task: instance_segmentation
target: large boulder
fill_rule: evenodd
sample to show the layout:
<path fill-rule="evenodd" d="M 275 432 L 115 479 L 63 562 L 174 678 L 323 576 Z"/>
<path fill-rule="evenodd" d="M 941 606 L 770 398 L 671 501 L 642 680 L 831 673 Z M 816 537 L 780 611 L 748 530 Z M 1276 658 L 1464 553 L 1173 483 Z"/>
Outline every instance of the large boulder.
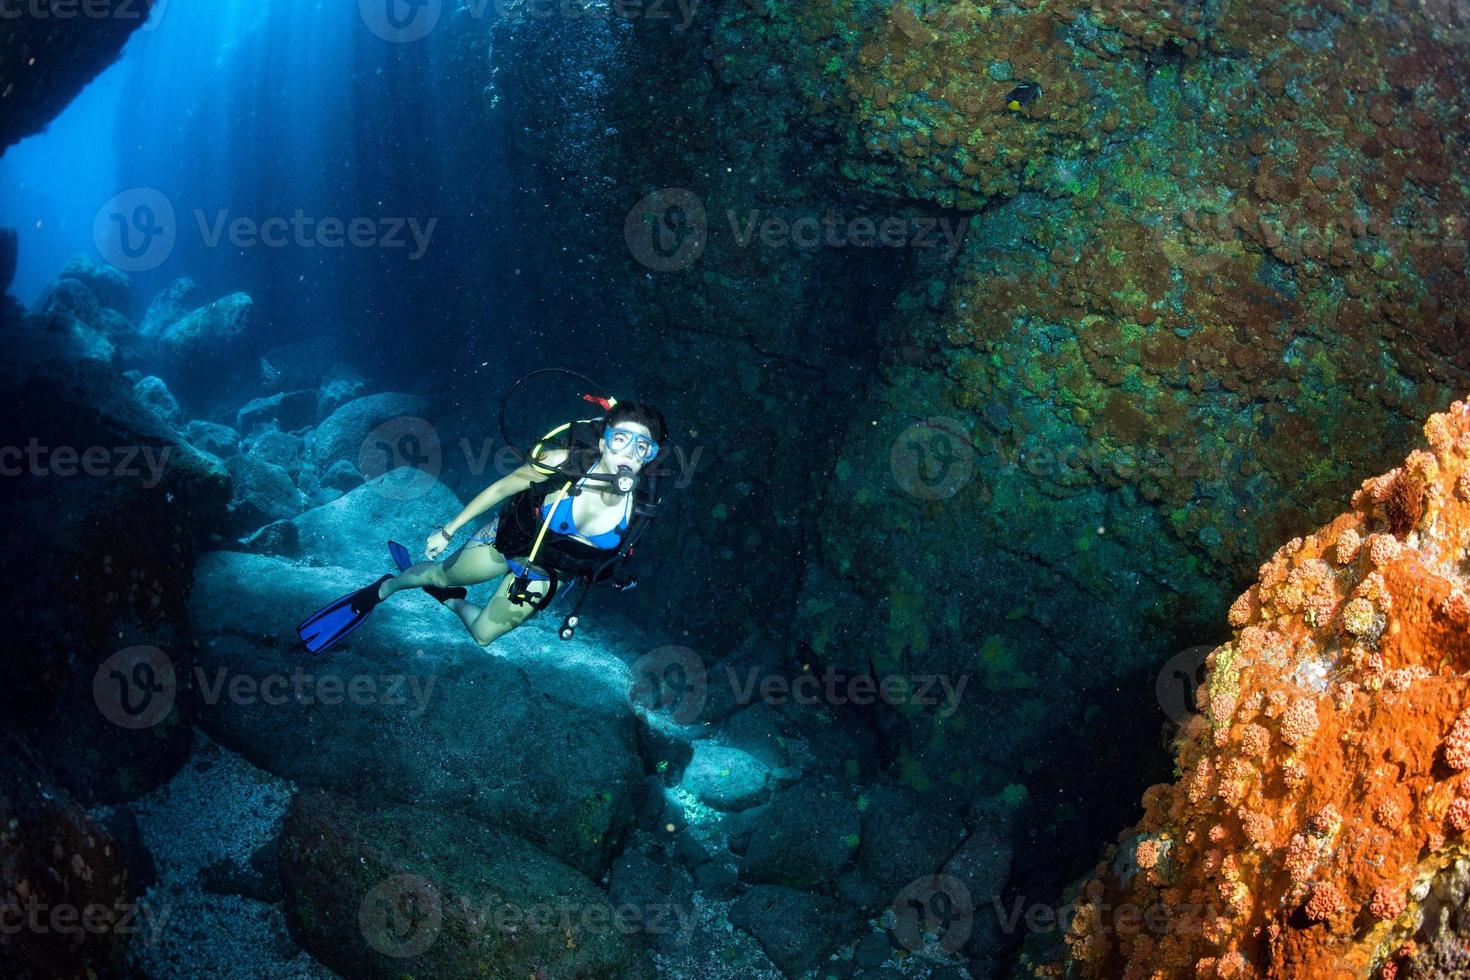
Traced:
<path fill-rule="evenodd" d="M 382 447 L 365 445 L 375 429 L 390 421 L 401 419 L 420 419 L 429 406 L 423 397 L 399 393 L 381 393 L 355 399 L 337 409 L 319 425 L 315 432 L 315 456 L 319 470 L 324 472 L 336 461 L 345 460 L 357 466 L 366 457 L 376 463 L 380 456 L 385 461 L 408 462 L 396 443 Z M 422 452 L 426 436 L 430 435 L 426 423 L 404 422 L 405 432 L 417 440 L 419 447 L 415 452 Z"/>
<path fill-rule="evenodd" d="M 185 315 L 163 330 L 158 337 L 158 350 L 171 382 L 180 388 L 187 379 L 188 387 L 198 390 L 213 390 L 223 378 L 239 376 L 239 362 L 247 355 L 253 337 L 254 305 L 250 297 L 242 293 L 235 293 Z"/>
<path fill-rule="evenodd" d="M 741 877 L 749 881 L 798 887 L 810 887 L 834 880 L 856 855 L 861 833 L 860 812 L 856 803 L 835 781 L 812 777 L 778 794 L 769 806 L 763 808 L 755 820 L 740 868 Z"/>
<path fill-rule="evenodd" d="M 862 813 L 859 865 L 865 883 L 869 885 L 876 901 L 886 904 L 913 881 L 936 873 L 961 845 L 965 829 L 962 821 L 951 813 L 953 807 L 936 797 L 926 798 L 899 787 L 875 786 L 866 793 L 866 805 Z"/>
<path fill-rule="evenodd" d="M 238 452 L 240 441 L 239 432 L 225 425 L 201 420 L 191 420 L 185 428 L 185 437 L 189 444 L 202 452 L 208 453 L 222 460 L 234 455 Z"/>
<path fill-rule="evenodd" d="M 419 591 L 403 593 L 383 604 L 368 623 L 326 652 L 304 661 L 292 628 L 314 609 L 370 582 L 390 564 L 384 552 L 360 568 L 306 567 L 266 555 L 214 552 L 201 560 L 189 609 L 199 642 L 201 725 L 214 737 L 264 769 L 299 782 L 366 799 L 391 800 L 465 812 L 516 832 L 591 875 L 602 872 L 634 821 L 645 791 L 631 700 L 632 677 L 621 659 L 580 638 L 564 643 L 539 624 L 531 623 L 498 640 L 489 653 L 476 646 L 458 619 Z"/>
<path fill-rule="evenodd" d="M 305 508 L 305 499 L 287 471 L 280 466 L 249 455 L 241 455 L 229 458 L 225 464 L 233 480 L 233 491 L 229 506 L 230 527 L 237 536 L 243 536 L 257 530 L 267 524 L 294 516 Z"/>
<path fill-rule="evenodd" d="M 755 885 L 735 901 L 729 912 L 729 922 L 756 937 L 772 961 L 789 975 L 797 975 L 816 968 L 827 958 L 828 952 L 856 925 L 857 917 L 830 897 L 773 885 Z"/>
<path fill-rule="evenodd" d="M 159 377 L 149 375 L 137 382 L 133 389 L 133 395 L 142 405 L 169 425 L 177 427 L 183 422 L 183 413 L 177 401 L 168 387 Z"/>
<path fill-rule="evenodd" d="M 76 280 L 86 285 L 101 306 L 117 311 L 130 323 L 135 312 L 135 298 L 132 281 L 128 275 L 113 266 L 97 262 L 84 255 L 78 255 L 69 260 L 59 273 L 59 278 Z"/>
<path fill-rule="evenodd" d="M 418 807 L 369 805 L 320 791 L 306 791 L 295 798 L 284 823 L 280 852 L 287 918 L 293 936 L 316 957 L 342 976 L 396 980 L 406 976 L 514 978 L 547 977 L 649 980 L 654 976 L 648 953 L 618 928 L 620 921 L 607 897 L 588 878 L 519 837 L 460 814 Z"/>
<path fill-rule="evenodd" d="M 7 406 L 0 427 L 0 444 L 22 448 L 22 475 L 8 479 L 6 516 L 0 543 L 25 566 L 7 585 L 8 637 L 14 649 L 25 651 L 25 669 L 0 691 L 0 709 L 9 727 L 25 732 L 84 806 L 130 799 L 165 780 L 187 756 L 191 731 L 185 691 L 161 691 L 157 705 L 170 710 L 129 728 L 143 716 L 123 717 L 150 697 L 142 688 L 120 692 L 119 685 L 141 678 L 136 660 L 120 664 L 113 659 L 133 648 L 153 648 L 183 677 L 193 648 L 185 611 L 196 549 L 222 529 L 231 480 L 222 465 L 180 441 L 178 432 L 139 404 L 126 380 L 93 361 L 31 360 L 22 335 L 0 354 L 0 388 Z"/>
<path fill-rule="evenodd" d="M 771 768 L 755 757 L 740 749 L 701 740 L 694 744 L 692 758 L 685 770 L 682 785 L 701 802 L 714 809 L 727 812 L 745 810 L 762 803 L 770 794 L 774 784 Z"/>
<path fill-rule="evenodd" d="M 302 558 L 309 563 L 367 570 L 384 568 L 387 540 L 397 540 L 416 552 L 434 527 L 454 517 L 463 508 L 459 498 L 440 483 L 430 482 L 423 494 L 407 502 L 396 495 L 397 479 L 391 472 L 364 484 L 358 477 L 358 486 L 335 500 L 292 517 L 296 530 L 297 549 L 286 556 Z"/>
<path fill-rule="evenodd" d="M 189 313 L 203 305 L 203 289 L 193 280 L 186 277 L 175 281 L 156 294 L 145 313 L 139 332 L 145 337 L 156 338 Z"/>
<path fill-rule="evenodd" d="M 6 914 L 6 927 L 0 934 L 0 974 L 19 979 L 64 976 L 124 976 L 126 945 L 133 932 L 148 933 L 150 914 L 138 921 L 135 904 L 143 883 L 137 867 L 130 867 L 128 850 L 65 793 L 52 773 L 25 745 L 8 734 L 0 739 L 0 894 Z"/>

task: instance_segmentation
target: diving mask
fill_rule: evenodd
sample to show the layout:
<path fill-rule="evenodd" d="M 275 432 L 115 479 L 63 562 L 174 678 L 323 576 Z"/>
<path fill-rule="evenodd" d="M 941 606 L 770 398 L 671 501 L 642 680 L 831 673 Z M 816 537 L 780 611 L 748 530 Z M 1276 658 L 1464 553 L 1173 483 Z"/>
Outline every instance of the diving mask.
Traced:
<path fill-rule="evenodd" d="M 603 433 L 603 443 L 608 450 L 615 453 L 631 450 L 634 456 L 642 463 L 647 463 L 656 457 L 660 447 L 648 436 L 633 430 L 609 426 Z"/>

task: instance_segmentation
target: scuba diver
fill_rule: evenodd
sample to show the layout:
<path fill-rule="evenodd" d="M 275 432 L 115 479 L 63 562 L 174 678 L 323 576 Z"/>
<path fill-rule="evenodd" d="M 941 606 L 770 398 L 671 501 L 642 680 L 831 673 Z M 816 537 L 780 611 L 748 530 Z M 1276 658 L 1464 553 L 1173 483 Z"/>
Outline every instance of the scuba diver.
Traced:
<path fill-rule="evenodd" d="M 582 602 L 591 586 L 602 584 L 625 590 L 637 584 L 623 567 L 660 504 L 660 484 L 671 455 L 664 415 L 651 406 L 586 395 L 582 397 L 605 408 L 603 417 L 566 423 L 541 438 L 518 469 L 489 486 L 426 540 L 425 561 L 413 564 L 407 549 L 393 541 L 388 544 L 399 571 L 327 605 L 298 626 L 298 634 L 310 652 L 321 652 L 358 627 L 379 604 L 398 591 L 419 587 L 455 613 L 480 646 L 487 646 L 550 604 L 562 579 L 571 578 L 585 587 L 558 632 L 564 641 L 574 635 Z M 463 528 L 503 501 L 498 517 L 479 528 L 447 560 L 438 560 Z M 501 580 L 485 607 L 469 602 L 465 586 Z M 544 369 L 521 378 L 506 394 L 506 400 L 529 377 L 563 369 Z M 501 405 L 501 434 L 505 433 L 505 401 Z"/>

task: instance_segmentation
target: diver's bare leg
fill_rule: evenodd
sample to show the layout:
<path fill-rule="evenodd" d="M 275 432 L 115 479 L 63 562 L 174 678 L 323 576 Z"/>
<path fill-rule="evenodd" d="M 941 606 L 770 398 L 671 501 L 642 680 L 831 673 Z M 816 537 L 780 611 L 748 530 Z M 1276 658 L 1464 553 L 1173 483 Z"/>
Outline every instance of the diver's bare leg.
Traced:
<path fill-rule="evenodd" d="M 415 564 L 384 584 L 380 589 L 380 597 L 385 598 L 400 590 L 418 588 L 427 585 L 441 588 L 474 585 L 490 581 L 506 574 L 508 568 L 502 555 L 488 542 L 468 546 L 444 561 L 428 561 Z"/>
<path fill-rule="evenodd" d="M 496 590 L 489 604 L 482 608 L 463 600 L 451 600 L 447 604 L 462 620 L 480 646 L 487 646 L 529 619 L 537 610 L 529 604 L 515 605 L 509 601 L 508 594 L 515 581 L 514 577 L 507 575 Z M 527 590 L 538 597 L 544 596 L 550 588 L 550 582 L 531 582 Z"/>

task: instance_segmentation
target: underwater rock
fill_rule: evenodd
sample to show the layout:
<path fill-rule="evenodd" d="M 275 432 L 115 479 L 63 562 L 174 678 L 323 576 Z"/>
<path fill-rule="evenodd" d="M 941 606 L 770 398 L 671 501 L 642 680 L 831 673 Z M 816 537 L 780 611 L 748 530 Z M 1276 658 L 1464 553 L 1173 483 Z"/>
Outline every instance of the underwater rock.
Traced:
<path fill-rule="evenodd" d="M 0 154 L 22 139 L 41 132 L 93 78 L 115 61 L 131 34 L 146 22 L 154 0 L 103 0 L 87 6 L 88 16 L 79 16 L 77 7 L 54 5 L 30 8 L 46 11 L 46 16 L 26 16 L 16 7 L 13 17 L 7 16 L 7 29 L 0 36 L 0 91 L 4 96 L 6 111 L 0 118 Z"/>
<path fill-rule="evenodd" d="M 184 315 L 157 334 L 157 347 L 170 381 L 178 391 L 188 389 L 216 394 L 222 380 L 239 376 L 241 362 L 248 354 L 254 331 L 254 304 L 250 297 L 242 293 L 236 293 Z"/>
<path fill-rule="evenodd" d="M 52 976 L 124 976 L 126 945 L 135 932 L 147 936 L 153 911 L 140 912 L 136 902 L 144 886 L 130 870 L 119 842 L 67 795 L 49 769 L 21 742 L 8 732 L 0 741 L 0 895 L 5 898 L 6 926 L 0 942 L 0 973 L 23 980 Z"/>
<path fill-rule="evenodd" d="M 0 227 L 0 295 L 6 294 L 13 282 L 18 262 L 18 236 L 15 228 L 5 227 Z"/>
<path fill-rule="evenodd" d="M 875 786 L 866 791 L 867 804 L 862 813 L 862 826 L 858 865 L 865 882 L 873 886 L 885 904 L 892 901 L 904 887 L 917 879 L 936 873 L 962 842 L 965 829 L 962 822 L 953 815 L 953 806 L 945 806 L 942 800 L 928 799 L 897 787 Z"/>
<path fill-rule="evenodd" d="M 124 704 L 112 673 L 134 676 L 128 669 L 108 667 L 109 661 L 133 647 L 155 648 L 182 674 L 191 662 L 192 642 L 185 613 L 196 543 L 221 531 L 231 484 L 224 466 L 180 441 L 178 432 L 143 407 L 120 375 L 92 361 L 26 363 L 26 338 L 6 334 L 0 364 L 0 392 L 6 404 L 0 444 L 23 448 L 24 474 L 10 480 L 2 544 L 26 566 L 9 584 L 10 642 L 26 652 L 26 666 L 0 692 L 0 710 L 14 729 L 25 732 L 77 799 L 87 806 L 130 799 L 165 781 L 187 757 L 192 732 L 187 691 L 159 692 L 159 701 L 135 689 Z M 116 711 L 140 705 L 170 709 L 150 727 L 124 728 Z"/>
<path fill-rule="evenodd" d="M 145 313 L 139 332 L 146 338 L 157 338 L 175 323 L 203 304 L 203 289 L 193 280 L 186 277 L 175 281 L 156 294 Z"/>
<path fill-rule="evenodd" d="M 283 431 L 293 432 L 309 428 L 315 421 L 316 391 L 307 389 L 276 394 L 251 400 L 238 410 L 236 417 L 236 428 L 242 433 L 249 433 L 258 426 L 274 424 Z"/>
<path fill-rule="evenodd" d="M 192 420 L 184 427 L 185 438 L 194 448 L 212 455 L 222 460 L 234 455 L 238 452 L 240 441 L 239 433 L 230 427 L 219 423 L 200 420 Z"/>
<path fill-rule="evenodd" d="M 130 325 L 135 313 L 135 294 L 130 276 L 110 265 L 97 262 L 84 255 L 78 255 L 70 259 L 58 274 L 58 279 L 72 279 L 85 284 L 101 306 L 117 311 Z"/>
<path fill-rule="evenodd" d="M 399 393 L 382 393 L 355 399 L 339 407 L 316 428 L 314 435 L 314 453 L 318 469 L 324 473 L 338 459 L 358 465 L 366 452 L 377 453 L 378 449 L 364 444 L 375 428 L 390 420 L 422 417 L 428 408 L 428 401 L 418 396 Z M 388 447 L 395 454 L 397 447 Z"/>
<path fill-rule="evenodd" d="M 324 420 L 344 405 L 362 396 L 369 384 L 356 370 L 345 364 L 337 364 L 327 374 L 317 390 L 316 415 L 317 420 Z"/>
<path fill-rule="evenodd" d="M 423 544 L 435 526 L 453 518 L 464 506 L 457 497 L 440 483 L 426 482 L 424 489 L 407 498 L 398 492 L 401 488 L 394 474 L 388 473 L 364 484 L 359 476 L 356 488 L 335 500 L 292 517 L 291 522 L 296 528 L 300 551 L 292 555 L 312 563 L 367 571 L 383 568 L 387 558 L 386 542 L 395 540 L 409 547 L 414 554 L 421 554 Z"/>
<path fill-rule="evenodd" d="M 608 882 L 609 897 L 616 906 L 636 909 L 648 913 L 641 917 L 641 935 L 648 944 L 664 954 L 671 954 L 688 947 L 698 920 L 694 883 L 689 871 L 683 867 L 649 855 L 635 847 L 630 847 L 613 863 Z"/>
<path fill-rule="evenodd" d="M 162 379 L 151 375 L 141 379 L 134 385 L 133 395 L 141 404 L 171 426 L 179 426 L 183 420 L 183 413 L 178 403 Z"/>
<path fill-rule="evenodd" d="M 260 767 L 294 781 L 368 799 L 393 800 L 466 813 L 518 833 L 590 875 L 599 875 L 619 848 L 645 797 L 643 762 L 638 755 L 629 670 L 621 660 L 580 638 L 564 643 L 534 622 L 503 637 L 487 652 L 476 645 L 457 618 L 419 591 L 405 592 L 382 604 L 370 621 L 326 653 L 303 663 L 293 627 L 326 601 L 361 587 L 392 567 L 379 530 L 369 523 L 354 526 L 375 548 L 370 564 L 353 568 L 304 566 L 272 557 L 239 553 L 210 553 L 199 564 L 189 612 L 200 637 L 201 728 Z M 231 697 L 229 684 L 245 685 L 251 697 Z"/>
<path fill-rule="evenodd" d="M 256 460 L 278 466 L 296 479 L 303 465 L 304 440 L 299 436 L 272 428 L 257 431 L 242 441 L 242 453 Z"/>
<path fill-rule="evenodd" d="M 245 455 L 237 455 L 226 460 L 225 465 L 233 480 L 233 489 L 229 507 L 229 525 L 236 537 L 245 536 L 274 521 L 290 518 L 302 512 L 306 505 L 305 499 L 288 472 L 279 466 Z"/>
<path fill-rule="evenodd" d="M 1293 976 L 1396 975 L 1438 939 L 1437 882 L 1455 874 L 1470 825 L 1470 779 L 1467 775 L 1470 619 L 1470 410 L 1470 398 L 1430 417 L 1423 427 L 1424 444 L 1397 467 L 1362 482 L 1347 511 L 1309 535 L 1291 538 L 1260 567 L 1257 579 L 1229 609 L 1230 638 L 1207 655 L 1207 674 L 1176 742 L 1178 782 L 1152 785 L 1142 794 L 1143 819 L 1120 835 L 1091 875 L 1076 887 L 1077 923 L 1066 937 L 1067 969 L 1091 978 L 1160 972 L 1219 978 L 1277 975 L 1286 963 Z M 1137 932 L 1116 928 L 1109 911 L 1129 907 L 1166 910 L 1169 928 Z M 1036 947 L 1032 963 L 1054 958 Z"/>
<path fill-rule="evenodd" d="M 297 527 L 292 521 L 283 519 L 272 523 L 241 539 L 239 543 L 242 550 L 253 553 L 281 556 L 299 554 L 301 549 Z"/>
<path fill-rule="evenodd" d="M 651 980 L 654 975 L 647 952 L 623 932 L 611 902 L 589 879 L 521 838 L 460 814 L 418 807 L 370 805 L 319 791 L 304 791 L 293 802 L 284 824 L 280 848 L 289 929 L 307 950 L 342 976 L 398 980 L 402 977 L 612 977 Z"/>
<path fill-rule="evenodd" d="M 694 743 L 693 755 L 684 773 L 682 785 L 704 804 L 720 811 L 738 811 L 748 809 L 761 803 L 771 794 L 773 780 L 770 767 L 742 750 L 705 741 Z"/>
<path fill-rule="evenodd" d="M 261 386 L 268 392 L 283 392 L 309 388 L 315 391 L 333 368 L 339 365 L 341 359 L 340 344 L 336 336 L 324 335 L 282 345 L 266 351 L 260 358 Z"/>
<path fill-rule="evenodd" d="M 754 936 L 774 963 L 792 976 L 814 969 L 827 959 L 831 949 L 856 926 L 857 917 L 831 897 L 773 885 L 755 885 L 736 900 L 729 911 L 730 922 Z"/>
<path fill-rule="evenodd" d="M 836 780 L 814 777 L 779 792 L 753 825 L 740 868 L 740 876 L 747 881 L 807 889 L 833 881 L 857 853 L 861 829 L 860 810 Z"/>
<path fill-rule="evenodd" d="M 100 328 L 99 314 L 100 304 L 96 296 L 88 285 L 76 279 L 58 278 L 50 283 L 36 304 L 35 312 L 41 317 L 69 316 L 89 327 L 96 329 Z"/>
<path fill-rule="evenodd" d="M 365 482 L 363 476 L 352 463 L 345 460 L 339 459 L 330 466 L 326 473 L 320 477 L 320 486 L 346 493 L 360 486 Z"/>

